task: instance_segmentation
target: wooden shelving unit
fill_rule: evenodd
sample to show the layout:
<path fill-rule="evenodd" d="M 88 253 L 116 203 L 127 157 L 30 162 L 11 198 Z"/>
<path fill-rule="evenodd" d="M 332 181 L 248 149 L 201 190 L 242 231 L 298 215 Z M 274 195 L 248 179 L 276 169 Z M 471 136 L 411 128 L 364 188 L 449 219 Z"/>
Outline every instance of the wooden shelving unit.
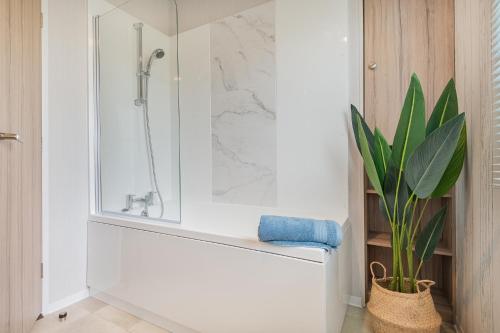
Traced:
<path fill-rule="evenodd" d="M 369 188 L 367 189 L 366 190 L 366 194 L 370 194 L 377 195 L 376 191 L 373 189 Z M 453 194 L 449 193 L 445 195 L 441 198 L 451 198 Z"/>
<path fill-rule="evenodd" d="M 454 293 L 453 289 L 454 283 L 454 267 L 455 263 L 454 238 L 455 227 L 453 214 L 449 213 L 446 218 L 445 230 L 438 246 L 432 258 L 429 262 L 425 263 L 422 269 L 422 276 L 433 280 L 437 283 L 431 290 L 437 309 L 440 313 L 445 321 L 449 322 L 453 322 L 453 315 Z M 392 263 L 390 259 L 392 254 L 390 239 L 391 235 L 388 223 L 382 215 L 378 207 L 378 196 L 372 189 L 367 188 L 365 194 L 365 226 L 367 277 L 367 299 L 369 299 L 369 292 L 371 285 L 371 278 L 368 267 L 369 263 L 373 261 L 378 261 L 383 263 L 387 268 L 390 275 L 392 271 Z M 429 220 L 443 205 L 447 205 L 449 212 L 453 212 L 454 200 L 454 194 L 450 193 L 445 196 L 440 198 L 432 199 L 428 204 L 421 228 L 423 228 Z M 418 213 L 422 208 L 423 204 L 419 202 Z M 368 180 L 364 182 L 368 185 Z"/>
<path fill-rule="evenodd" d="M 366 240 L 367 245 L 382 247 L 390 248 L 391 246 L 390 240 L 391 234 L 387 233 L 372 232 L 368 234 L 367 241 Z M 435 254 L 438 255 L 453 257 L 453 253 L 452 250 L 445 247 L 442 247 L 438 246 L 435 251 Z"/>

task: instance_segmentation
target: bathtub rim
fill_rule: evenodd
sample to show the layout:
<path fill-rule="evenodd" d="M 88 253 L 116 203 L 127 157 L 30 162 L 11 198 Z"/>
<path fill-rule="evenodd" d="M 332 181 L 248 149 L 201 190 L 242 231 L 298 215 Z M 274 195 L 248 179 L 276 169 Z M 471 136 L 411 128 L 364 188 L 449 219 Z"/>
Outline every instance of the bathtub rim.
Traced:
<path fill-rule="evenodd" d="M 124 227 L 147 232 L 151 232 L 189 239 L 207 242 L 273 254 L 320 263 L 325 263 L 329 255 L 336 252 L 336 250 L 327 251 L 319 248 L 293 247 L 281 247 L 258 241 L 257 239 L 244 238 L 235 236 L 218 234 L 187 228 L 178 223 L 170 223 L 163 221 L 150 220 L 138 217 L 126 216 L 89 215 L 88 222 L 100 223 L 120 227 Z M 348 230 L 350 224 L 348 218 L 344 221 L 338 222 L 342 227 L 344 233 Z M 340 246 L 350 246 L 350 245 L 344 243 Z"/>

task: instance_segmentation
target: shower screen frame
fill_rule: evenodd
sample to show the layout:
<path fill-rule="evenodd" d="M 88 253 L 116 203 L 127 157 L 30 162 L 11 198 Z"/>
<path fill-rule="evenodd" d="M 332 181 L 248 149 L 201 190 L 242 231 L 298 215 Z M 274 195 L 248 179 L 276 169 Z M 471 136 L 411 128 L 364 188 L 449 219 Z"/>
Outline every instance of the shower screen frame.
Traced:
<path fill-rule="evenodd" d="M 90 177 L 90 217 L 97 217 L 112 218 L 114 217 L 130 219 L 141 222 L 149 222 L 154 221 L 163 223 L 168 223 L 181 224 L 182 218 L 181 180 L 180 157 L 180 94 L 179 79 L 174 80 L 176 85 L 176 110 L 177 114 L 178 158 L 178 194 L 179 198 L 178 212 L 179 220 L 141 216 L 115 211 L 111 211 L 103 209 L 102 200 L 101 148 L 101 134 L 102 130 L 100 100 L 101 99 L 100 84 L 101 79 L 100 74 L 101 70 L 100 45 L 100 20 L 103 15 L 94 15 L 92 18 L 92 59 L 93 63 L 92 68 L 92 89 L 93 97 L 90 102 L 93 103 L 93 107 L 89 108 L 89 141 L 90 147 L 89 151 Z M 178 43 L 179 43 L 177 30 L 176 39 L 176 52 L 175 59 L 176 77 L 180 76 Z M 176 19 L 178 19 L 177 4 L 173 0 L 176 10 Z"/>

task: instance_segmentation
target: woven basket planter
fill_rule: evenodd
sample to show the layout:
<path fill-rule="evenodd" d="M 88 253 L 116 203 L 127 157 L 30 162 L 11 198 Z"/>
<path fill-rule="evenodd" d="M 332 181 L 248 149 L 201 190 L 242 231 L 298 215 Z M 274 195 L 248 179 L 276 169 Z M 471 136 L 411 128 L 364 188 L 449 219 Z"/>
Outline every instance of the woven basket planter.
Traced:
<path fill-rule="evenodd" d="M 432 280 L 421 280 L 417 281 L 417 293 L 410 294 L 391 291 L 387 287 L 393 278 L 387 278 L 386 269 L 380 262 L 372 262 L 370 265 L 372 276 L 372 283 L 370 299 L 367 305 L 368 310 L 372 318 L 371 322 L 374 333 L 395 333 L 420 332 L 439 333 L 442 320 L 435 308 L 433 300 L 430 291 L 430 287 L 435 284 Z M 381 278 L 376 278 L 372 268 L 374 264 L 381 266 L 385 275 Z"/>

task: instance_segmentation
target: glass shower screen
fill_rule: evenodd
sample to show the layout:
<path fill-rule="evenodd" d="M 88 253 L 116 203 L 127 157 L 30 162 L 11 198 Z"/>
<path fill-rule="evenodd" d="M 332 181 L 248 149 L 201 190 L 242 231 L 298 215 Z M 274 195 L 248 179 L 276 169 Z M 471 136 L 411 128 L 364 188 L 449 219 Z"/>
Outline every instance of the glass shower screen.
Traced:
<path fill-rule="evenodd" d="M 110 8 L 94 18 L 96 127 L 97 131 L 97 211 L 106 214 L 122 214 L 180 222 L 179 138 L 178 71 L 178 36 L 177 9 L 174 1 L 138 0 L 125 2 L 116 0 L 106 2 Z"/>

